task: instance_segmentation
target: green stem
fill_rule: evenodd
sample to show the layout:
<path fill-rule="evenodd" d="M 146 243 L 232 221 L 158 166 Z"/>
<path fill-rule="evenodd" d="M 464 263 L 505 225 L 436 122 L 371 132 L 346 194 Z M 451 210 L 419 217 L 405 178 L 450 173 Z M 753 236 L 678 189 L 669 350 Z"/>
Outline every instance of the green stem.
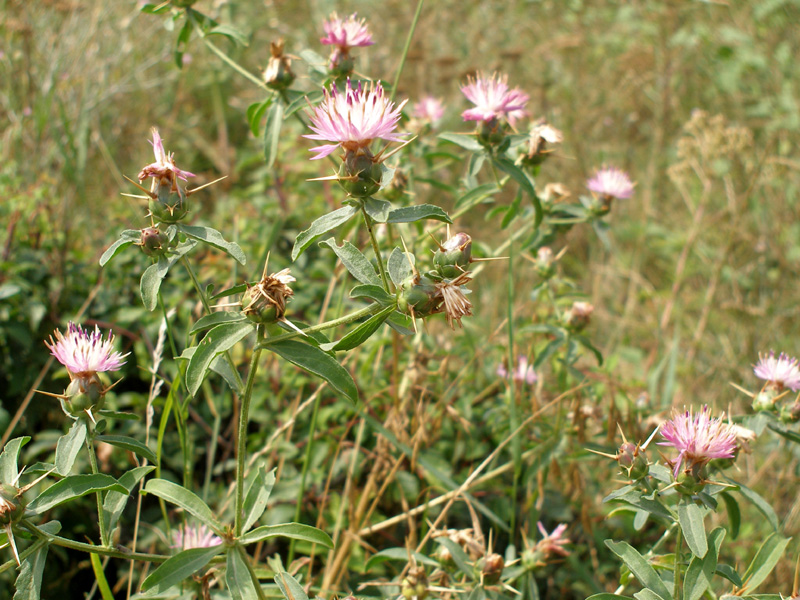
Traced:
<path fill-rule="evenodd" d="M 215 54 L 229 66 L 238 73 L 262 89 L 268 90 L 266 84 L 260 79 L 242 67 L 215 45 L 204 35 L 202 39 L 206 46 Z"/>
<path fill-rule="evenodd" d="M 372 218 L 368 215 L 364 206 L 362 204 L 361 211 L 363 216 L 368 230 L 374 253 L 375 254 L 384 288 L 389 294 L 390 292 L 389 281 L 387 276 L 379 246 L 372 227 Z"/>
<path fill-rule="evenodd" d="M 230 550 L 239 552 L 242 560 L 247 568 L 256 591 L 259 600 L 267 600 L 262 589 L 257 575 L 249 559 L 250 558 L 242 546 L 237 545 L 235 548 Z"/>
<path fill-rule="evenodd" d="M 253 387 L 258 366 L 258 362 L 262 349 L 260 344 L 264 336 L 262 325 L 257 328 L 257 341 L 253 350 L 245 389 L 240 408 L 237 442 L 236 461 L 235 518 L 234 528 L 235 536 L 238 537 L 242 534 L 243 520 L 244 488 L 244 478 L 247 432 L 250 405 Z"/>
<path fill-rule="evenodd" d="M 514 354 L 514 318 L 513 301 L 516 282 L 514 278 L 513 259 L 513 243 L 509 247 L 509 264 L 507 282 L 507 326 L 508 348 L 508 367 L 507 371 L 510 414 L 510 431 L 516 431 L 519 425 L 518 420 L 514 375 L 516 368 L 516 362 Z M 521 462 L 520 457 L 521 449 L 519 436 L 514 436 L 511 445 L 513 464 L 512 493 L 512 506 L 516 506 L 516 502 L 518 490 L 518 483 L 521 472 Z M 511 510 L 510 531 L 513 536 L 516 529 L 516 509 Z"/>
<path fill-rule="evenodd" d="M 421 12 L 424 0 L 419 0 L 417 6 L 415 14 L 408 34 L 401 58 L 392 86 L 392 90 L 390 98 L 393 101 L 396 95 L 399 82 L 410 47 L 412 40 Z"/>
<path fill-rule="evenodd" d="M 308 470 L 311 462 L 311 456 L 313 448 L 317 417 L 319 408 L 321 395 L 319 393 L 315 399 L 310 425 L 309 433 L 307 438 L 308 442 L 307 444 L 301 476 L 301 480 L 300 487 L 298 491 L 296 507 L 294 519 L 296 523 L 300 522 L 302 502 L 304 495 Z M 294 559 L 295 539 L 291 538 L 288 555 L 287 564 L 291 564 Z"/>
<path fill-rule="evenodd" d="M 679 526 L 676 531 L 676 545 L 674 558 L 673 587 L 673 600 L 680 600 L 681 596 L 680 575 L 681 545 L 682 547 L 682 531 Z"/>
<path fill-rule="evenodd" d="M 387 308 L 379 304 L 375 303 L 356 311 L 333 320 L 303 329 L 301 332 L 292 332 L 270 337 L 257 343 L 256 348 L 261 349 L 265 348 L 273 344 L 313 333 L 347 324 L 365 317 L 374 315 Z"/>
<path fill-rule="evenodd" d="M 96 495 L 98 514 L 98 521 L 101 544 L 104 548 L 109 545 L 108 535 L 106 530 L 105 521 L 103 517 L 103 491 L 97 491 Z M 85 442 L 89 457 L 92 474 L 99 474 L 96 457 L 93 446 L 93 440 L 94 436 L 93 432 L 88 432 L 86 437 Z"/>

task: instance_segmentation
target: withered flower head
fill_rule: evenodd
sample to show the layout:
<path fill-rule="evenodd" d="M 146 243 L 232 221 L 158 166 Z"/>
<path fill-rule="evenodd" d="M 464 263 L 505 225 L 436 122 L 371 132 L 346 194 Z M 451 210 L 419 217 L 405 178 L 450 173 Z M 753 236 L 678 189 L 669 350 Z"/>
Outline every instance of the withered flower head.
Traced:
<path fill-rule="evenodd" d="M 297 280 L 290 273 L 290 268 L 285 268 L 279 272 L 268 276 L 265 274 L 259 282 L 248 289 L 242 301 L 244 314 L 252 321 L 263 324 L 276 322 L 285 316 L 286 301 L 293 295 L 293 290 L 287 285 Z"/>
<path fill-rule="evenodd" d="M 461 328 L 461 317 L 472 315 L 472 306 L 461 287 L 472 280 L 470 272 L 465 272 L 454 279 L 442 281 L 436 284 L 436 288 L 443 301 L 443 308 L 448 325 L 454 330 L 456 322 Z"/>

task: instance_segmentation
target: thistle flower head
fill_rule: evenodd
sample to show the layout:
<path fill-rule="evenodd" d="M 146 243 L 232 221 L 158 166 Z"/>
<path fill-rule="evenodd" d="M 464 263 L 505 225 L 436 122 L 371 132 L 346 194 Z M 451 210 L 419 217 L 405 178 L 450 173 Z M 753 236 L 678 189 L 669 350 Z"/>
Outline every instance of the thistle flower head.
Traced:
<path fill-rule="evenodd" d="M 529 99 L 528 95 L 518 88 L 509 89 L 507 82 L 507 76 L 495 73 L 491 75 L 481 74 L 474 78 L 469 78 L 467 84 L 460 89 L 466 98 L 476 106 L 463 112 L 462 116 L 465 121 L 488 121 L 505 119 L 513 126 L 517 120 L 523 117 L 527 114 L 524 109 L 525 105 Z"/>
<path fill-rule="evenodd" d="M 334 142 L 310 149 L 317 154 L 311 160 L 324 158 L 341 146 L 346 150 L 354 152 L 367 149 L 375 138 L 398 142 L 403 141 L 400 134 L 394 132 L 400 117 L 400 113 L 407 100 L 396 106 L 387 98 L 380 83 L 359 84 L 354 88 L 348 78 L 344 93 L 339 92 L 335 84 L 325 91 L 323 100 L 309 115 L 311 121 L 310 127 L 315 133 L 303 135 L 310 139 Z"/>
<path fill-rule="evenodd" d="M 114 336 L 110 332 L 105 339 L 97 326 L 94 331 L 84 329 L 80 326 L 70 322 L 65 336 L 59 329 L 54 332 L 55 339 L 51 336 L 49 342 L 45 342 L 54 357 L 69 370 L 71 378 L 88 378 L 98 372 L 115 371 L 119 370 L 124 363 L 125 355 L 113 351 Z"/>
<path fill-rule="evenodd" d="M 204 525 L 195 526 L 187 524 L 182 528 L 172 532 L 173 542 L 172 547 L 179 550 L 186 550 L 196 548 L 208 548 L 222 544 L 223 540 L 219 537 L 215 535 Z"/>
<path fill-rule="evenodd" d="M 142 181 L 149 177 L 153 177 L 152 191 L 155 192 L 159 185 L 169 185 L 173 188 L 177 188 L 177 178 L 186 181 L 195 174 L 180 169 L 175 165 L 173 153 L 167 153 L 164 148 L 162 140 L 156 128 L 152 129 L 153 138 L 152 142 L 155 158 L 155 162 L 143 167 L 138 176 L 139 181 Z"/>
<path fill-rule="evenodd" d="M 328 20 L 323 23 L 323 28 L 326 35 L 320 39 L 321 43 L 325 45 L 335 45 L 342 53 L 346 54 L 350 48 L 354 47 L 367 46 L 375 44 L 366 25 L 365 19 L 357 19 L 357 14 L 355 13 L 346 18 L 340 18 L 334 11 Z"/>
<path fill-rule="evenodd" d="M 540 552 L 547 558 L 553 555 L 567 556 L 571 553 L 563 546 L 572 543 L 570 539 L 564 536 L 567 526 L 566 524 L 560 524 L 554 529 L 552 533 L 548 533 L 541 522 L 537 522 L 537 527 L 543 538 L 535 545 L 535 550 Z"/>
<path fill-rule="evenodd" d="M 456 322 L 461 327 L 461 317 L 472 315 L 472 306 L 461 287 L 472 279 L 470 273 L 466 272 L 451 280 L 444 280 L 435 284 L 438 295 L 440 295 L 443 303 L 443 308 L 448 325 L 454 330 Z"/>
<path fill-rule="evenodd" d="M 548 124 L 545 119 L 541 119 L 531 126 L 528 143 L 528 147 L 525 158 L 533 163 L 538 164 L 544 160 L 549 152 L 548 145 L 557 144 L 563 142 L 563 135 L 561 131 Z"/>
<path fill-rule="evenodd" d="M 634 184 L 627 173 L 621 169 L 613 167 L 603 167 L 595 171 L 594 176 L 587 181 L 586 185 L 589 190 L 601 197 L 606 198 L 627 199 L 632 196 L 634 189 Z"/>
<path fill-rule="evenodd" d="M 736 431 L 720 418 L 711 418 L 709 406 L 704 406 L 699 413 L 693 414 L 692 409 L 674 414 L 673 418 L 662 425 L 660 432 L 665 441 L 657 443 L 663 446 L 671 446 L 679 452 L 678 456 L 669 461 L 673 468 L 673 474 L 677 478 L 681 471 L 691 471 L 695 473 L 713 459 L 734 457 L 737 447 Z"/>
<path fill-rule="evenodd" d="M 800 389 L 800 367 L 798 367 L 798 360 L 783 353 L 776 358 L 775 354 L 772 350 L 769 354 L 759 355 L 759 361 L 754 367 L 754 374 L 759 378 L 766 381 L 771 385 L 781 391 L 784 387 L 796 392 Z"/>
<path fill-rule="evenodd" d="M 273 323 L 284 318 L 287 300 L 293 296 L 293 290 L 288 286 L 297 280 L 290 273 L 290 268 L 285 268 L 279 272 L 268 276 L 264 274 L 259 282 L 248 289 L 243 300 L 243 312 L 251 320 L 258 323 Z"/>
<path fill-rule="evenodd" d="M 521 355 L 518 356 L 517 365 L 512 374 L 513 380 L 520 383 L 524 382 L 531 385 L 538 381 L 538 376 L 535 371 L 533 365 L 529 364 L 526 356 Z M 499 377 L 504 378 L 508 378 L 508 372 L 504 364 L 500 363 L 497 368 L 496 372 Z"/>
<path fill-rule="evenodd" d="M 434 96 L 429 95 L 424 97 L 413 105 L 411 116 L 421 122 L 435 124 L 443 117 L 445 109 L 442 101 Z"/>

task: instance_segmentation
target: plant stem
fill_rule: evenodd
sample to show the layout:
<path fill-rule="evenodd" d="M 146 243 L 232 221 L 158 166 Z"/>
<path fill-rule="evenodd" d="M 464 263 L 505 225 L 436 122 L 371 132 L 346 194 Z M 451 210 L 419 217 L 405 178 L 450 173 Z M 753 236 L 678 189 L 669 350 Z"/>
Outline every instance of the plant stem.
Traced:
<path fill-rule="evenodd" d="M 389 281 L 387 276 L 379 246 L 372 227 L 372 218 L 368 215 L 364 206 L 362 204 L 361 211 L 365 221 L 372 245 L 374 253 L 375 254 L 384 288 L 389 294 L 390 292 Z"/>
<path fill-rule="evenodd" d="M 266 600 L 266 598 L 259 582 L 258 577 L 249 558 L 250 558 L 242 546 L 237 545 L 236 547 L 230 550 L 231 551 L 239 552 L 242 560 L 248 570 L 259 600 Z"/>
<path fill-rule="evenodd" d="M 679 526 L 676 531 L 676 545 L 674 559 L 673 584 L 673 600 L 681 600 L 680 593 L 681 593 L 680 578 L 680 565 L 681 557 L 682 535 L 682 531 Z"/>
<path fill-rule="evenodd" d="M 415 13 L 406 41 L 401 57 L 400 62 L 392 86 L 390 100 L 394 100 L 399 82 L 410 47 L 413 36 L 421 13 L 424 2 L 424 0 L 419 0 L 417 6 Z"/>
<path fill-rule="evenodd" d="M 311 456 L 313 448 L 317 417 L 319 408 L 321 395 L 318 394 L 315 400 L 310 425 L 307 444 L 301 476 L 300 487 L 298 491 L 296 508 L 294 518 L 295 523 L 299 523 L 301 514 L 302 500 L 304 496 L 307 476 L 308 471 L 311 460 Z M 295 543 L 295 539 L 291 538 L 287 561 L 290 566 L 294 558 Z"/>
<path fill-rule="evenodd" d="M 514 376 L 516 368 L 514 353 L 514 315 L 513 304 L 515 285 L 513 262 L 513 243 L 509 247 L 509 264 L 507 280 L 507 327 L 508 349 L 508 367 L 507 372 L 510 418 L 510 431 L 516 431 L 518 424 L 517 404 L 515 394 L 515 380 Z M 515 507 L 518 490 L 518 481 L 520 476 L 521 466 L 520 454 L 521 454 L 520 438 L 516 436 L 512 439 L 511 446 L 512 458 L 514 467 L 512 481 L 512 503 Z M 516 530 L 516 508 L 511 510 L 510 531 L 513 537 Z M 516 542 L 512 536 L 512 543 Z"/>
<path fill-rule="evenodd" d="M 253 386 L 258 366 L 258 362 L 262 349 L 260 342 L 264 339 L 264 333 L 261 325 L 257 329 L 257 341 L 253 350 L 245 390 L 241 402 L 237 440 L 236 463 L 237 467 L 236 472 L 235 513 L 234 531 L 236 538 L 242 534 L 244 493 L 244 477 L 248 418 Z"/>
<path fill-rule="evenodd" d="M 103 515 L 103 495 L 102 491 L 97 491 L 96 495 L 98 514 L 98 521 L 101 544 L 104 548 L 109 545 L 108 535 L 106 531 L 105 522 Z M 96 457 L 93 446 L 94 432 L 87 432 L 85 442 L 89 457 L 92 474 L 99 474 Z"/>
<path fill-rule="evenodd" d="M 268 90 L 268 89 L 263 81 L 242 67 L 220 49 L 204 35 L 202 39 L 206 46 L 229 66 L 238 73 L 262 89 Z"/>

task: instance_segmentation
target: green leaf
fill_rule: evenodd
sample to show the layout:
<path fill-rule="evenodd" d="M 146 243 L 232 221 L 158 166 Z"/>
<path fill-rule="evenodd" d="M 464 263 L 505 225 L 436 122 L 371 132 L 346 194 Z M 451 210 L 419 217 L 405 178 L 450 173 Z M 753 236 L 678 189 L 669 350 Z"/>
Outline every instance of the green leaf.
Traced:
<path fill-rule="evenodd" d="M 533 202 L 535 214 L 534 223 L 534 229 L 538 228 L 542 221 L 543 217 L 543 210 L 539 199 L 535 191 L 535 185 L 533 179 L 524 171 L 515 165 L 513 162 L 506 158 L 496 158 L 492 161 L 497 167 L 506 173 L 520 185 L 528 194 Z"/>
<path fill-rule="evenodd" d="M 369 197 L 364 201 L 364 208 L 366 212 L 372 219 L 378 223 L 386 223 L 392 210 L 392 206 L 390 202 Z"/>
<path fill-rule="evenodd" d="M 595 594 L 587 598 L 586 600 L 633 600 L 629 597 L 615 594 L 611 593 L 604 592 Z"/>
<path fill-rule="evenodd" d="M 396 300 L 394 296 L 390 295 L 380 284 L 356 285 L 350 292 L 350 298 L 370 298 L 379 304 L 387 306 L 396 304 Z"/>
<path fill-rule="evenodd" d="M 648 589 L 644 589 L 634 593 L 634 598 L 637 600 L 663 600 L 659 595 L 652 591 Z"/>
<path fill-rule="evenodd" d="M 44 544 L 29 556 L 23 560 L 19 568 L 19 574 L 15 581 L 15 592 L 12 600 L 40 600 L 40 594 L 43 577 L 43 572 L 49 547 L 49 544 Z"/>
<path fill-rule="evenodd" d="M 125 493 L 126 489 L 111 476 L 103 474 L 83 474 L 66 477 L 43 491 L 27 508 L 33 514 L 41 514 L 54 507 L 78 497 L 94 492 L 108 490 L 112 490 Z"/>
<path fill-rule="evenodd" d="M 247 558 L 240 546 L 236 546 L 229 549 L 227 553 L 226 572 L 225 576 L 227 586 L 231 595 L 232 600 L 258 600 L 259 596 L 249 570 L 246 563 L 244 562 Z"/>
<path fill-rule="evenodd" d="M 736 539 L 739 533 L 741 520 L 741 512 L 737 501 L 727 492 L 723 492 L 718 495 L 721 497 L 725 504 L 731 531 L 731 538 Z"/>
<path fill-rule="evenodd" d="M 284 105 L 280 102 L 275 102 L 270 107 L 267 114 L 264 136 L 264 154 L 267 168 L 272 168 L 277 156 L 280 138 L 280 134 L 284 118 Z"/>
<path fill-rule="evenodd" d="M 473 206 L 481 202 L 485 199 L 501 191 L 501 189 L 496 183 L 492 182 L 479 185 L 469 190 L 456 201 L 455 206 L 457 208 L 464 206 L 465 209 Z"/>
<path fill-rule="evenodd" d="M 154 310 L 158 301 L 158 293 L 162 282 L 174 262 L 161 255 L 156 263 L 149 266 L 144 272 L 141 278 L 140 285 L 140 292 L 145 308 L 150 311 Z"/>
<path fill-rule="evenodd" d="M 18 458 L 21 448 L 32 439 L 28 436 L 22 436 L 11 440 L 7 442 L 0 456 L 0 482 L 12 485 L 16 484 L 18 476 Z"/>
<path fill-rule="evenodd" d="M 247 289 L 247 284 L 243 283 L 231 287 L 220 292 L 210 297 L 209 300 L 214 300 L 225 297 L 245 292 Z"/>
<path fill-rule="evenodd" d="M 747 584 L 748 592 L 752 592 L 757 586 L 763 582 L 783 555 L 785 549 L 791 538 L 784 538 L 780 533 L 776 532 L 770 535 L 762 544 L 753 560 L 747 569 L 742 578 Z"/>
<path fill-rule="evenodd" d="M 250 321 L 245 322 L 223 323 L 212 328 L 198 345 L 197 349 L 191 357 L 186 372 L 186 384 L 191 394 L 195 395 L 199 389 L 213 360 L 218 356 L 234 346 L 254 331 L 255 327 Z"/>
<path fill-rule="evenodd" d="M 332 342 L 320 345 L 320 348 L 325 351 L 343 351 L 352 349 L 357 347 L 363 343 L 377 331 L 384 322 L 395 309 L 393 306 L 387 306 L 380 312 L 357 326 L 336 342 Z"/>
<path fill-rule="evenodd" d="M 749 501 L 766 517 L 775 532 L 779 531 L 779 520 L 771 505 L 757 493 L 744 485 L 726 476 L 722 476 L 726 481 L 737 486 L 741 494 Z"/>
<path fill-rule="evenodd" d="M 597 361 L 599 366 L 603 366 L 603 358 L 602 354 L 592 343 L 586 336 L 578 334 L 573 334 L 572 337 L 577 342 L 592 353 Z"/>
<path fill-rule="evenodd" d="M 207 35 L 223 35 L 235 43 L 242 46 L 247 47 L 249 44 L 247 37 L 242 31 L 228 24 L 220 24 L 207 32 Z"/>
<path fill-rule="evenodd" d="M 242 265 L 246 265 L 246 257 L 238 244 L 225 240 L 221 233 L 213 228 L 201 226 L 194 226 L 179 224 L 178 229 L 188 237 L 203 242 L 227 253 Z"/>
<path fill-rule="evenodd" d="M 138 414 L 123 412 L 106 409 L 102 409 L 95 413 L 101 416 L 101 417 L 120 420 L 135 421 L 141 420 Z"/>
<path fill-rule="evenodd" d="M 144 477 L 155 469 L 155 466 L 143 466 L 134 468 L 120 476 L 118 483 L 125 488 L 126 492 L 111 491 L 107 492 L 103 502 L 103 517 L 106 523 L 106 528 L 108 532 L 113 532 L 125 507 L 133 489 Z"/>
<path fill-rule="evenodd" d="M 687 569 L 684 580 L 684 600 L 700 600 L 706 589 L 710 587 L 712 578 L 716 570 L 719 551 L 725 536 L 725 530 L 722 528 L 716 528 L 709 534 L 710 547 L 704 558 L 693 557 Z"/>
<path fill-rule="evenodd" d="M 618 542 L 608 539 L 604 541 L 608 548 L 621 559 L 631 572 L 639 581 L 644 587 L 649 589 L 654 592 L 664 600 L 670 600 L 672 596 L 668 588 L 647 560 L 635 549 L 629 543 L 622 541 Z"/>
<path fill-rule="evenodd" d="M 278 571 L 275 575 L 274 580 L 280 589 L 283 595 L 286 600 L 308 600 L 308 597 L 301 585 L 297 581 L 296 579 L 287 572 L 283 571 Z"/>
<path fill-rule="evenodd" d="M 328 354 L 316 347 L 294 340 L 288 340 L 267 345 L 267 349 L 279 355 L 286 360 L 325 380 L 338 392 L 346 397 L 354 403 L 358 402 L 358 391 L 350 373 Z"/>
<path fill-rule="evenodd" d="M 438 138 L 447 142 L 450 142 L 472 152 L 481 153 L 485 152 L 485 148 L 478 142 L 474 134 L 463 134 L 443 132 L 438 135 Z"/>
<path fill-rule="evenodd" d="M 284 118 L 291 116 L 293 114 L 302 108 L 308 107 L 309 103 L 313 105 L 318 103 L 323 99 L 324 95 L 323 90 L 316 90 L 306 94 L 300 93 L 297 98 L 293 99 L 285 109 L 284 114 Z"/>
<path fill-rule="evenodd" d="M 292 261 L 296 260 L 299 255 L 318 237 L 337 227 L 347 221 L 359 212 L 359 207 L 348 205 L 331 212 L 315 220 L 308 229 L 302 232 L 297 237 L 292 252 Z"/>
<path fill-rule="evenodd" d="M 102 255 L 99 262 L 101 267 L 106 264 L 120 252 L 132 244 L 139 241 L 141 238 L 141 231 L 137 230 L 124 230 L 120 235 L 122 236 L 110 246 Z"/>
<path fill-rule="evenodd" d="M 211 547 L 194 548 L 182 551 L 166 560 L 146 578 L 142 585 L 142 591 L 151 591 L 147 595 L 155 595 L 165 592 L 171 587 L 178 584 L 207 565 L 212 558 L 224 550 L 223 544 Z"/>
<path fill-rule="evenodd" d="M 272 98 L 267 98 L 265 101 L 253 103 L 248 108 L 246 112 L 246 118 L 252 133 L 255 137 L 259 136 L 260 123 L 266 110 L 272 103 Z"/>
<path fill-rule="evenodd" d="M 319 544 L 329 549 L 333 549 L 333 542 L 328 534 L 314 527 L 308 525 L 297 523 L 286 523 L 282 524 L 261 526 L 243 535 L 240 539 L 243 544 L 248 544 L 275 537 L 282 537 L 310 542 L 311 543 Z"/>
<path fill-rule="evenodd" d="M 326 245 L 330 247 L 341 261 L 347 270 L 359 281 L 364 284 L 379 286 L 381 285 L 381 280 L 375 269 L 367 258 L 353 245 L 347 241 L 343 241 L 342 245 L 338 246 L 334 237 L 332 237 L 327 240 L 320 242 L 320 245 Z"/>
<path fill-rule="evenodd" d="M 240 378 L 238 372 L 234 370 L 230 363 L 221 354 L 213 359 L 210 365 L 210 370 L 223 377 L 233 392 L 239 394 L 243 393 L 243 383 Z M 190 360 L 197 350 L 197 346 L 185 348 L 178 358 L 182 360 Z"/>
<path fill-rule="evenodd" d="M 247 320 L 247 317 L 240 312 L 220 311 L 203 316 L 195 323 L 190 331 L 190 335 L 195 335 L 201 332 L 223 323 L 241 322 Z"/>
<path fill-rule="evenodd" d="M 243 526 L 243 531 L 249 530 L 252 525 L 257 522 L 265 510 L 272 490 L 275 483 L 275 468 L 267 474 L 265 466 L 261 465 L 257 470 L 256 474 L 246 494 L 243 507 L 245 520 Z"/>
<path fill-rule="evenodd" d="M 444 210 L 437 206 L 426 204 L 398 208 L 391 211 L 388 216 L 386 223 L 401 223 L 414 222 L 426 219 L 440 221 L 447 223 L 452 223 L 452 220 Z"/>
<path fill-rule="evenodd" d="M 409 554 L 417 564 L 422 564 L 436 568 L 439 567 L 439 563 L 418 552 L 410 552 L 405 548 L 400 547 L 396 548 L 390 548 L 379 552 L 370 557 L 364 568 L 365 572 L 369 572 L 372 567 L 387 561 L 397 561 L 409 563 Z"/>
<path fill-rule="evenodd" d="M 741 578 L 735 570 L 730 565 L 724 564 L 718 564 L 715 573 L 720 576 L 726 579 L 738 587 L 742 587 L 744 585 Z"/>
<path fill-rule="evenodd" d="M 66 476 L 71 471 L 78 454 L 81 450 L 86 438 L 86 422 L 82 419 L 78 419 L 73 424 L 69 432 L 58 440 L 55 455 L 55 461 L 56 471 L 61 475 Z"/>
<path fill-rule="evenodd" d="M 390 327 L 401 335 L 411 335 L 416 333 L 413 321 L 411 317 L 396 310 L 395 312 L 391 313 L 387 322 Z"/>
<path fill-rule="evenodd" d="M 103 600 L 114 600 L 114 598 L 104 573 L 101 561 L 99 555 L 90 552 L 90 561 L 94 572 L 98 590 L 99 590 Z"/>
<path fill-rule="evenodd" d="M 151 479 L 147 484 L 144 491 L 163 499 L 182 508 L 187 512 L 193 515 L 210 528 L 218 535 L 223 535 L 223 527 L 213 514 L 211 510 L 205 502 L 194 493 L 179 485 L 163 479 Z"/>
<path fill-rule="evenodd" d="M 703 558 L 708 550 L 707 541 L 703 522 L 704 518 L 704 511 L 690 499 L 683 497 L 679 503 L 677 509 L 679 522 L 685 539 L 693 555 L 698 558 Z"/>
<path fill-rule="evenodd" d="M 469 577 L 474 577 L 473 569 L 469 558 L 459 544 L 449 538 L 443 536 L 435 539 L 436 542 L 446 547 L 450 553 L 455 564 L 461 571 Z"/>
<path fill-rule="evenodd" d="M 94 437 L 97 441 L 101 441 L 111 445 L 131 452 L 147 460 L 151 463 L 156 464 L 158 460 L 155 453 L 143 443 L 137 439 L 125 436 L 109 435 L 102 435 Z"/>
<path fill-rule="evenodd" d="M 396 246 L 388 258 L 387 267 L 391 280 L 396 286 L 400 286 L 406 279 L 412 275 L 414 271 L 412 265 L 409 261 L 409 255 Z"/>

